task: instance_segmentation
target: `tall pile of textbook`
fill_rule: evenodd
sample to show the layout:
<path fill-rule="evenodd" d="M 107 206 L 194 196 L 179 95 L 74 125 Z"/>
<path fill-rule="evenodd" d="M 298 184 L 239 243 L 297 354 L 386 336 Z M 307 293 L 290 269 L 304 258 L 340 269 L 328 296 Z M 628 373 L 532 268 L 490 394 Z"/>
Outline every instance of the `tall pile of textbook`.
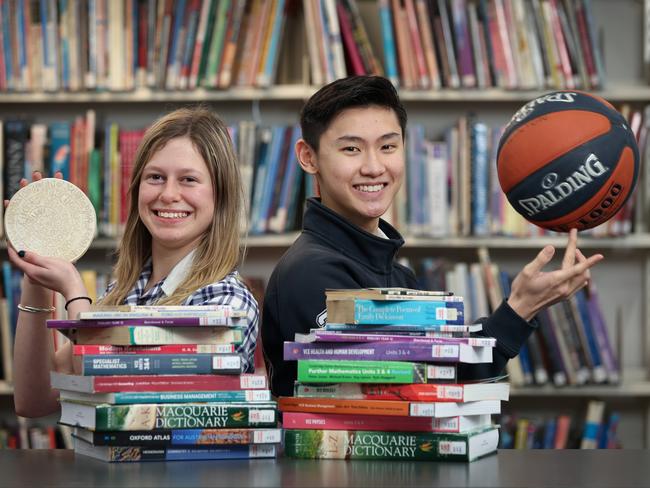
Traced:
<path fill-rule="evenodd" d="M 76 374 L 51 373 L 51 385 L 60 391 L 61 423 L 73 427 L 75 453 L 113 462 L 160 460 L 190 460 L 276 457 L 276 446 L 281 442 L 281 431 L 277 425 L 277 405 L 271 398 L 266 375 L 242 374 L 243 362 L 236 349 L 243 339 L 248 319 L 242 312 L 225 305 L 182 307 L 129 307 L 98 308 L 79 314 L 78 320 L 50 320 L 47 325 L 64 333 L 72 342 Z"/>
<path fill-rule="evenodd" d="M 459 363 L 491 363 L 495 338 L 470 336 L 481 329 L 480 324 L 465 324 L 463 298 L 449 293 L 391 289 L 327 290 L 327 325 L 306 335 L 297 334 L 294 342 L 284 342 L 284 359 L 298 361 L 294 397 L 280 397 L 279 404 L 283 417 L 285 455 L 297 458 L 438 460 L 470 461 L 496 451 L 498 440 L 498 428 L 492 422 L 491 415 L 500 412 L 501 401 L 509 399 L 509 384 L 504 382 L 460 383 L 457 376 Z"/>

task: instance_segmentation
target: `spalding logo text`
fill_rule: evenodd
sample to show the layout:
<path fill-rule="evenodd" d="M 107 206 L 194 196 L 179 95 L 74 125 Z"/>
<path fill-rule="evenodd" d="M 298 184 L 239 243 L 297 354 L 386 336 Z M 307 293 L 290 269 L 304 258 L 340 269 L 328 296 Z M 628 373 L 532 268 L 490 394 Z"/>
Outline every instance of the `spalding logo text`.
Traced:
<path fill-rule="evenodd" d="M 519 200 L 518 202 L 526 211 L 529 217 L 533 217 L 548 208 L 556 205 L 578 190 L 585 187 L 593 182 L 595 178 L 599 178 L 608 172 L 609 168 L 604 166 L 595 154 L 591 153 L 580 167 L 563 181 L 551 188 L 533 197 Z M 547 187 L 548 181 L 557 181 L 557 175 L 551 172 L 542 179 L 542 188 Z"/>

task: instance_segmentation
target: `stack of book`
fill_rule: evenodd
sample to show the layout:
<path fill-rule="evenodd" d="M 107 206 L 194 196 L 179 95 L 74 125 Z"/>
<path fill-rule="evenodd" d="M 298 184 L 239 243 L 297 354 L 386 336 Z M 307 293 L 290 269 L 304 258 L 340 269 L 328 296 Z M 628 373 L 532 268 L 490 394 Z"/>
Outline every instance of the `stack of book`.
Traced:
<path fill-rule="evenodd" d="M 51 373 L 51 386 L 60 391 L 61 423 L 73 427 L 75 453 L 113 462 L 161 460 L 191 460 L 275 457 L 277 444 L 281 442 L 281 431 L 277 426 L 277 405 L 271 398 L 266 375 L 242 373 L 244 362 L 235 347 L 242 342 L 248 318 L 241 312 L 229 306 L 116 307 L 80 313 L 77 320 L 49 320 L 48 327 L 64 333 L 72 342 L 76 374 Z"/>
<path fill-rule="evenodd" d="M 323 330 L 313 330 L 307 335 L 297 334 L 294 342 L 284 342 L 284 359 L 299 361 L 294 397 L 280 397 L 279 402 L 285 430 L 284 448 L 286 456 L 298 458 L 439 460 L 471 461 L 497 450 L 498 428 L 491 422 L 491 414 L 500 413 L 501 401 L 509 398 L 509 384 L 496 382 L 460 383 L 456 380 L 458 363 L 491 363 L 495 338 L 470 337 L 470 332 L 480 330 L 480 324 L 464 325 L 463 298 L 448 293 L 395 289 L 327 290 L 327 324 Z"/>

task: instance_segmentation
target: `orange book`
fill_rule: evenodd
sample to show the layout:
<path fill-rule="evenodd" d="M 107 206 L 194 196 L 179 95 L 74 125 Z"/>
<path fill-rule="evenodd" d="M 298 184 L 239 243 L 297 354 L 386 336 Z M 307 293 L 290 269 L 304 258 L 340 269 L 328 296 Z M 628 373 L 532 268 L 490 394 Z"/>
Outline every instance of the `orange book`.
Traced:
<path fill-rule="evenodd" d="M 402 85 L 407 89 L 415 89 L 417 77 L 415 73 L 416 70 L 413 64 L 413 61 L 410 55 L 411 50 L 405 10 L 401 6 L 399 0 L 392 0 L 392 5 L 394 24 L 395 36 L 397 47 L 398 61 Z"/>
<path fill-rule="evenodd" d="M 500 413 L 500 400 L 486 400 L 462 403 L 452 402 L 418 402 L 383 400 L 360 400 L 324 398 L 280 397 L 278 401 L 279 409 L 283 412 L 302 412 L 373 415 L 426 417 L 445 417 L 459 415 L 474 415 Z"/>
<path fill-rule="evenodd" d="M 426 0 L 416 0 L 415 6 L 417 11 L 417 15 L 424 53 L 428 69 L 431 88 L 435 89 L 439 89 L 441 85 L 440 75 L 439 75 L 435 49 L 433 33 L 426 4 Z"/>
<path fill-rule="evenodd" d="M 412 49 L 415 55 L 413 64 L 415 68 L 417 84 L 419 88 L 426 89 L 430 87 L 430 82 L 429 73 L 421 38 L 421 33 L 418 24 L 418 20 L 415 7 L 414 0 L 405 0 L 405 11 L 408 30 Z"/>

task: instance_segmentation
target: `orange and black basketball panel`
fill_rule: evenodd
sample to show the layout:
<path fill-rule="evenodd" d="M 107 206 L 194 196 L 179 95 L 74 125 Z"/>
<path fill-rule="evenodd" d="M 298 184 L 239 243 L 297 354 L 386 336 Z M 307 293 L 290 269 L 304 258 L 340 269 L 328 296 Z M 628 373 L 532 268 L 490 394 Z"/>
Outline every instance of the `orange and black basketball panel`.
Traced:
<path fill-rule="evenodd" d="M 638 176 L 639 156 L 636 141 L 624 118 L 608 103 L 598 97 L 580 92 L 562 91 L 546 95 L 530 102 L 517 112 L 503 134 L 498 148 L 497 167 L 500 184 L 512 206 L 528 220 L 542 227 L 559 231 L 567 231 L 573 227 L 584 229 L 596 226 L 611 218 L 622 206 L 632 192 Z"/>

